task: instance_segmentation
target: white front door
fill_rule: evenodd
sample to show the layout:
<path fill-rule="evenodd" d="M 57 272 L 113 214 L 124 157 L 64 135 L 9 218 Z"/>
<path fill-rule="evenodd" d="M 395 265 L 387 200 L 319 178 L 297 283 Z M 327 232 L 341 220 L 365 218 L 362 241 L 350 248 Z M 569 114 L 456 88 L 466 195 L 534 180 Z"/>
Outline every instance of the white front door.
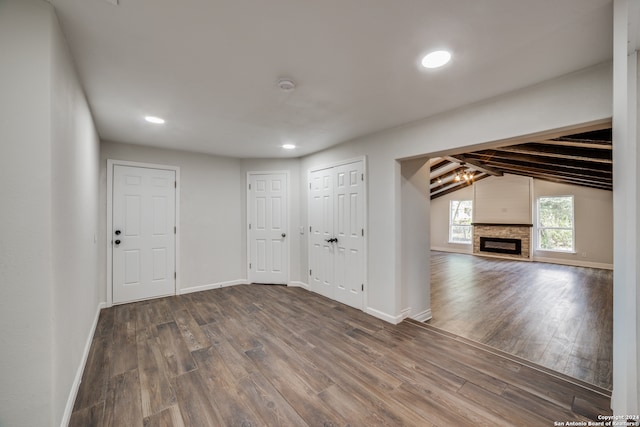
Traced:
<path fill-rule="evenodd" d="M 356 308 L 363 309 L 364 275 L 364 221 L 365 215 L 363 162 L 359 161 L 330 168 L 312 171 L 310 175 L 309 206 L 310 242 L 309 254 L 310 276 L 310 289 L 315 292 Z"/>
<path fill-rule="evenodd" d="M 249 173 L 248 178 L 249 183 L 248 192 L 249 274 L 249 281 L 253 283 L 272 284 L 286 284 L 288 280 L 289 247 L 287 233 L 288 229 L 287 214 L 287 175 L 283 173 Z"/>
<path fill-rule="evenodd" d="M 121 303 L 175 294 L 175 189 L 176 176 L 175 171 L 149 168 L 114 165 L 113 175 L 112 236 L 112 289 L 113 303 Z"/>

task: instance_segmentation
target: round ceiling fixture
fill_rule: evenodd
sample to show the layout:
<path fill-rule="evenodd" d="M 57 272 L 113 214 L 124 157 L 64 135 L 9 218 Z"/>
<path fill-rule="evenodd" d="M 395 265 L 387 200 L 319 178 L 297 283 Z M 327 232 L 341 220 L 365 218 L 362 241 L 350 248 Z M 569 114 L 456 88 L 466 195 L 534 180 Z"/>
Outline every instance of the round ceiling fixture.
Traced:
<path fill-rule="evenodd" d="M 164 124 L 165 122 L 165 120 L 159 117 L 153 116 L 145 116 L 145 120 L 150 123 L 157 124 Z"/>
<path fill-rule="evenodd" d="M 291 79 L 287 78 L 283 78 L 279 79 L 277 84 L 279 88 L 283 91 L 287 92 L 292 91 L 294 90 L 296 86 L 295 82 Z"/>
<path fill-rule="evenodd" d="M 450 61 L 451 57 L 451 52 L 444 50 L 439 50 L 430 53 L 424 56 L 421 62 L 422 66 L 426 68 L 437 68 L 441 67 L 445 65 Z"/>
<path fill-rule="evenodd" d="M 296 145 L 288 143 L 289 144 L 283 144 L 282 147 L 283 149 L 292 150 L 296 148 Z"/>

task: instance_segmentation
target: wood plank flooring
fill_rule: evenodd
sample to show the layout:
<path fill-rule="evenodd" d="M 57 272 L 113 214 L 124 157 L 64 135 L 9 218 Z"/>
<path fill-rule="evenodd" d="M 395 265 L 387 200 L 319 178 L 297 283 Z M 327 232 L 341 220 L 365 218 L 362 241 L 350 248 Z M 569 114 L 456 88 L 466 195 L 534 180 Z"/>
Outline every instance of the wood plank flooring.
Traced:
<path fill-rule="evenodd" d="M 432 251 L 431 256 L 431 293 L 432 319 L 429 324 L 460 336 L 526 359 L 553 370 L 610 390 L 612 386 L 612 354 L 613 310 L 612 306 L 613 272 L 609 270 L 566 266 L 543 263 L 514 261 Z"/>
<path fill-rule="evenodd" d="M 70 426 L 385 426 L 552 426 L 554 421 L 578 421 L 610 413 L 608 393 L 578 385 L 414 321 L 392 325 L 303 289 L 278 286 L 243 285 L 119 306 L 102 310 L 71 419 Z"/>

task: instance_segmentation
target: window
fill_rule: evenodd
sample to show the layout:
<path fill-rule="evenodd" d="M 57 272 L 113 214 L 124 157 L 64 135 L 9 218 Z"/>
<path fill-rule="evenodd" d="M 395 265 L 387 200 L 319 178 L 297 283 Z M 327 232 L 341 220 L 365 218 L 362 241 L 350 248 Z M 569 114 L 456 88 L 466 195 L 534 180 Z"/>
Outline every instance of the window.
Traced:
<path fill-rule="evenodd" d="M 472 219 L 472 200 L 464 200 L 460 201 L 452 200 L 450 202 L 449 231 L 449 243 L 471 243 L 472 229 L 471 223 Z"/>
<path fill-rule="evenodd" d="M 539 197 L 537 205 L 538 209 L 537 240 L 538 249 L 543 250 L 569 252 L 574 252 L 574 203 L 573 196 L 560 196 L 558 197 Z"/>

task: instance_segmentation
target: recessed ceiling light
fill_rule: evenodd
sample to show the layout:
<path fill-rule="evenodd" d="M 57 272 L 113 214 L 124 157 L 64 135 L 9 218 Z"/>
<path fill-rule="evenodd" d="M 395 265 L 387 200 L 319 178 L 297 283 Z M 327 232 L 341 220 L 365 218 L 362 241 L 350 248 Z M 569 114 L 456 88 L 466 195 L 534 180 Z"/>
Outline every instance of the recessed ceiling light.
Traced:
<path fill-rule="evenodd" d="M 284 149 L 291 150 L 296 148 L 296 145 L 292 144 L 283 144 L 282 147 Z"/>
<path fill-rule="evenodd" d="M 443 50 L 438 50 L 440 51 L 435 51 L 430 53 L 423 57 L 421 63 L 423 67 L 428 68 L 435 68 L 442 67 L 450 61 L 451 57 L 451 53 L 447 51 Z"/>
<path fill-rule="evenodd" d="M 145 120 L 150 123 L 157 124 L 164 124 L 165 122 L 165 120 L 159 117 L 153 116 L 145 116 Z"/>
<path fill-rule="evenodd" d="M 283 78 L 279 79 L 277 84 L 279 88 L 283 91 L 287 92 L 292 91 L 295 89 L 296 85 L 294 81 L 292 79 L 288 78 Z"/>

